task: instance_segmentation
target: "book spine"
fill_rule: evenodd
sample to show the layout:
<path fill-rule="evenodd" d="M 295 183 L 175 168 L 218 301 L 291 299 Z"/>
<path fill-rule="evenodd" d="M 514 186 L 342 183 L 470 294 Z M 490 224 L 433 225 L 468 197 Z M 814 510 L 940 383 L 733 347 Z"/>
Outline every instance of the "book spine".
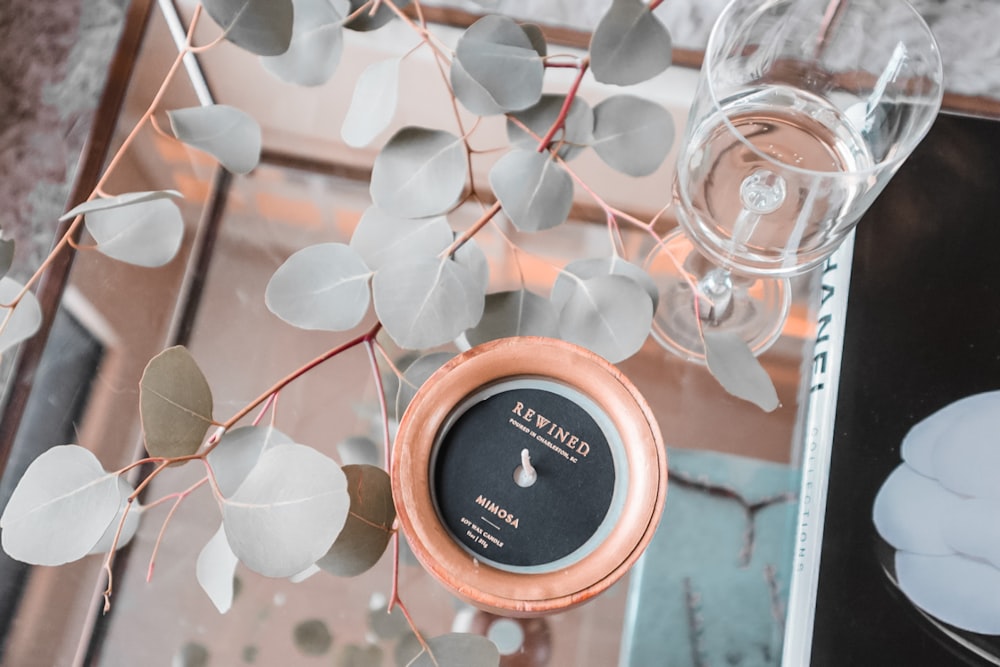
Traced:
<path fill-rule="evenodd" d="M 809 384 L 802 455 L 799 509 L 793 540 L 794 553 L 792 566 L 781 664 L 785 667 L 806 667 L 810 661 L 813 627 L 826 505 L 830 459 L 833 439 L 854 239 L 853 230 L 842 245 L 823 265 L 820 278 L 821 286 L 812 362 L 804 377 Z"/>

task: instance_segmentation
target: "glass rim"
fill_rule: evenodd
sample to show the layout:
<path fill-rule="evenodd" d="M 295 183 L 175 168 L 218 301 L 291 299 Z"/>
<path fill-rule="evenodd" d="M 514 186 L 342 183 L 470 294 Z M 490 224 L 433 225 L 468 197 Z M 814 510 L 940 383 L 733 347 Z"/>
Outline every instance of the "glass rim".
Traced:
<path fill-rule="evenodd" d="M 877 0 L 875 4 L 879 6 L 894 4 L 903 8 L 917 24 L 928 41 L 935 65 L 934 80 L 937 84 L 937 94 L 927 102 L 931 109 L 918 132 L 913 132 L 904 144 L 905 148 L 889 159 L 885 159 L 866 167 L 849 171 L 824 171 L 798 167 L 776 159 L 754 146 L 733 124 L 728 116 L 723 115 L 722 120 L 726 130 L 754 153 L 768 162 L 788 172 L 807 176 L 820 177 L 866 176 L 884 171 L 903 162 L 928 132 L 940 110 L 944 92 L 942 60 L 938 43 L 932 31 L 924 19 L 908 0 Z M 705 50 L 701 71 L 714 112 L 721 109 L 720 100 L 707 70 L 713 61 L 713 56 L 718 50 L 724 20 L 733 12 L 734 8 L 756 2 L 758 6 L 754 14 L 759 15 L 766 9 L 777 4 L 790 4 L 797 0 L 729 0 L 714 23 Z M 848 2 L 848 0 L 828 0 L 831 4 L 835 2 Z"/>

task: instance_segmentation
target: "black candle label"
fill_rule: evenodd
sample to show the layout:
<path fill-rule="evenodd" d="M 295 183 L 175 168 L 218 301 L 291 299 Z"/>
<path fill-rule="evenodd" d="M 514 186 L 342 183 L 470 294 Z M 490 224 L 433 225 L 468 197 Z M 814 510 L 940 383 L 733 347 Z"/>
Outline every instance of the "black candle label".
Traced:
<path fill-rule="evenodd" d="M 503 383 L 493 391 L 487 391 L 448 424 L 440 437 L 434 456 L 432 485 L 439 516 L 458 543 L 483 560 L 496 565 L 540 569 L 580 557 L 593 548 L 578 550 L 610 530 L 609 512 L 615 499 L 616 469 L 612 448 L 618 436 L 610 438 L 592 413 L 610 429 L 610 419 L 580 393 L 552 382 L 519 380 Z M 534 483 L 524 488 L 514 478 L 526 448 L 538 477 Z"/>

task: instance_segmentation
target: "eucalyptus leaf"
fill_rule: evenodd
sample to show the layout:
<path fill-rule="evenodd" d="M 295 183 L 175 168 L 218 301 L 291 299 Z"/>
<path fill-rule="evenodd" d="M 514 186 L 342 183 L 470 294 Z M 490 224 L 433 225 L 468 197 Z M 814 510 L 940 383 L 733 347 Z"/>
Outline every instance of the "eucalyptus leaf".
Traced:
<path fill-rule="evenodd" d="M 489 175 L 490 184 L 509 219 L 520 231 L 535 232 L 552 228 L 565 222 L 572 208 L 574 187 L 571 177 L 552 157 L 549 153 L 526 150 L 512 150 L 494 164 Z"/>
<path fill-rule="evenodd" d="M 403 414 L 419 388 L 435 371 L 456 355 L 452 352 L 443 351 L 429 353 L 421 356 L 406 368 L 403 374 L 396 400 L 396 414 L 401 416 Z"/>
<path fill-rule="evenodd" d="M 117 475 L 105 471 L 93 453 L 77 444 L 51 447 L 29 465 L 13 492 L 0 519 L 3 549 L 13 559 L 36 565 L 59 565 L 77 560 L 88 554 L 101 538 L 119 510 L 121 497 Z"/>
<path fill-rule="evenodd" d="M 527 36 L 532 46 L 538 55 L 543 58 L 547 56 L 547 45 L 545 37 L 541 28 L 537 24 L 529 23 L 521 23 L 520 26 Z"/>
<path fill-rule="evenodd" d="M 527 109 L 511 114 L 506 126 L 509 142 L 518 147 L 533 150 L 538 149 L 538 140 L 520 127 L 511 119 L 515 118 L 529 128 L 534 135 L 544 137 L 558 118 L 565 102 L 565 96 L 556 94 L 544 94 L 536 104 Z M 562 127 L 553 137 L 552 146 L 558 146 L 558 156 L 568 160 L 576 156 L 589 145 L 593 137 L 594 121 L 594 112 L 587 102 L 579 97 L 575 97 L 571 103 Z"/>
<path fill-rule="evenodd" d="M 221 524 L 216 532 L 205 545 L 200 552 L 196 563 L 196 577 L 199 584 L 220 613 L 225 613 L 231 608 L 234 596 L 234 579 L 238 560 L 229 545 L 223 526 Z"/>
<path fill-rule="evenodd" d="M 659 303 L 659 289 L 647 271 L 615 254 L 609 256 L 574 260 L 565 266 L 554 282 L 549 298 L 556 311 L 560 310 L 568 298 L 575 290 L 578 279 L 584 279 L 605 275 L 619 275 L 627 277 L 639 283 L 646 291 L 652 300 L 654 314 Z"/>
<path fill-rule="evenodd" d="M 709 330 L 703 332 L 707 366 L 711 373 L 730 394 L 753 403 L 765 411 L 770 412 L 778 407 L 779 400 L 772 381 L 744 340 L 733 332 Z"/>
<path fill-rule="evenodd" d="M 370 191 L 374 203 L 385 211 L 398 217 L 419 218 L 441 215 L 455 205 L 464 189 L 468 175 L 468 168 L 463 141 L 458 137 L 445 131 L 412 126 L 401 128 L 392 136 L 375 159 L 371 176 Z"/>
<path fill-rule="evenodd" d="M 505 113 L 506 109 L 497 102 L 486 88 L 465 71 L 460 62 L 456 58 L 451 64 L 449 75 L 450 84 L 456 98 L 467 110 L 479 116 L 497 115 Z"/>
<path fill-rule="evenodd" d="M 483 317 L 476 326 L 466 331 L 466 338 L 470 345 L 477 345 L 494 339 L 516 336 L 533 336 L 556 337 L 558 333 L 558 320 L 556 313 L 549 300 L 525 289 L 500 292 L 487 295 Z"/>
<path fill-rule="evenodd" d="M 602 160 L 611 167 L 630 176 L 639 177 L 651 174 L 663 163 L 674 141 L 675 131 L 672 115 L 664 108 L 653 101 L 629 95 L 617 95 L 600 102 L 594 109 L 594 125 L 592 146 Z"/>
<path fill-rule="evenodd" d="M 381 27 L 389 22 L 397 16 L 386 3 L 382 3 L 374 14 L 369 11 L 363 12 L 352 19 L 345 24 L 346 28 L 356 31 L 372 31 Z M 350 0 L 350 14 L 371 2 L 370 0 Z M 394 0 L 394 3 L 397 8 L 402 9 L 410 4 L 410 0 Z"/>
<path fill-rule="evenodd" d="M 413 219 L 392 215 L 372 205 L 363 214 L 352 235 L 350 246 L 357 252 L 372 271 L 376 271 L 386 265 L 403 262 L 416 257 L 435 257 L 451 243 L 454 237 L 452 230 L 444 217 Z"/>
<path fill-rule="evenodd" d="M 424 650 L 409 663 L 408 667 L 499 667 L 500 661 L 500 655 L 496 646 L 489 640 L 479 635 L 460 633 L 453 633 L 432 638 L 427 641 L 430 651 Z"/>
<path fill-rule="evenodd" d="M 338 658 L 336 663 L 336 667 L 382 667 L 384 658 L 382 649 L 376 644 L 370 644 L 363 646 L 351 644 L 344 647 L 342 652 Z"/>
<path fill-rule="evenodd" d="M 296 574 L 289 577 L 289 581 L 296 584 L 301 583 L 309 579 L 313 576 L 321 571 L 319 567 L 314 564 L 308 567 L 304 570 Z"/>
<path fill-rule="evenodd" d="M 333 643 L 333 636 L 325 622 L 320 619 L 308 619 L 297 624 L 293 630 L 293 640 L 299 651 L 308 656 L 320 656 L 326 654 L 330 649 Z"/>
<path fill-rule="evenodd" d="M 400 58 L 393 58 L 374 63 L 366 68 L 359 77 L 341 131 L 341 136 L 346 144 L 353 147 L 363 147 L 368 145 L 389 126 L 397 108 L 400 66 Z"/>
<path fill-rule="evenodd" d="M 323 570 L 340 577 L 351 577 L 359 575 L 373 567 L 383 555 L 390 540 L 396 515 L 389 476 L 383 469 L 370 465 L 345 465 L 343 470 L 347 478 L 350 506 L 349 514 L 342 531 L 327 553 L 316 564 Z"/>
<path fill-rule="evenodd" d="M 202 4 L 213 20 L 222 27 L 228 40 L 240 47 L 256 55 L 266 56 L 282 54 L 288 47 L 292 36 L 293 16 L 293 3 L 289 0 L 203 0 Z"/>
<path fill-rule="evenodd" d="M 197 451 L 208 428 L 212 423 L 213 401 L 211 391 L 202 372 L 189 352 L 183 346 L 175 346 L 165 350 L 156 356 L 147 364 L 140 381 L 140 415 L 147 450 L 151 456 L 169 458 L 190 455 Z"/>
<path fill-rule="evenodd" d="M 138 500 L 133 501 L 132 506 L 125 514 L 129 504 L 127 499 L 134 491 L 133 487 L 120 475 L 118 479 L 119 503 L 117 513 L 107 527 L 104 533 L 95 545 L 90 549 L 89 554 L 106 554 L 114 546 L 119 549 L 128 544 L 132 539 L 137 531 L 143 510 Z M 115 537 L 118 533 L 118 542 L 115 546 Z M 121 523 L 122 528 L 119 535 L 118 528 Z"/>
<path fill-rule="evenodd" d="M 370 301 L 369 281 L 372 272 L 353 247 L 339 243 L 323 243 L 304 248 L 291 255 L 275 272 L 268 283 L 265 294 L 265 302 L 269 310 L 286 322 L 301 329 L 313 330 L 342 331 L 356 326 L 367 313 Z"/>
<path fill-rule="evenodd" d="M 12 239 L 0 239 L 0 278 L 6 275 L 13 263 L 15 247 L 15 241 Z"/>
<path fill-rule="evenodd" d="M 478 20 L 467 29 L 457 42 L 455 56 L 465 72 L 480 85 L 500 108 L 509 111 L 524 109 L 534 104 L 541 97 L 544 71 L 543 61 L 529 35 L 512 18 L 496 15 L 489 15 Z"/>
<path fill-rule="evenodd" d="M 378 465 L 380 457 L 379 447 L 372 439 L 365 436 L 350 436 L 337 444 L 337 451 L 343 465 Z"/>
<path fill-rule="evenodd" d="M 177 139 L 188 145 L 211 154 L 229 171 L 240 174 L 248 173 L 259 164 L 262 143 L 261 128 L 255 119 L 245 112 L 232 106 L 217 104 L 167 111 L 172 129 Z"/>
<path fill-rule="evenodd" d="M 394 641 L 407 635 L 411 630 L 405 616 L 400 610 L 398 606 L 394 606 L 393 611 L 389 612 L 383 596 L 377 596 L 381 598 L 376 601 L 373 599 L 369 606 L 368 617 L 368 628 L 379 640 L 388 641 Z"/>
<path fill-rule="evenodd" d="M 184 223 L 179 209 L 173 201 L 165 198 L 159 198 L 137 202 L 118 207 L 92 211 L 84 216 L 87 229 L 96 242 L 96 249 L 107 256 L 127 263 L 150 268 L 161 266 L 171 261 L 179 250 L 184 234 Z"/>
<path fill-rule="evenodd" d="M 317 86 L 326 83 L 333 75 L 340 61 L 343 50 L 343 21 L 347 14 L 348 6 L 347 2 L 335 2 L 328 0 L 293 0 L 294 17 L 291 41 L 284 53 L 260 58 L 264 68 L 282 81 L 303 86 Z"/>
<path fill-rule="evenodd" d="M 620 85 L 631 85 L 645 81 L 661 73 L 671 64 L 672 44 L 669 31 L 642 0 L 614 0 L 596 27 L 590 43 L 591 70 L 598 82 Z"/>
<path fill-rule="evenodd" d="M 613 363 L 619 362 L 637 353 L 648 336 L 652 322 L 653 311 L 650 296 L 639 283 L 623 275 L 602 275 L 591 278 L 575 281 L 574 288 L 559 311 L 559 331 L 562 339 L 589 349 Z"/>
<path fill-rule="evenodd" d="M 227 497 L 232 495 L 257 463 L 261 455 L 266 449 L 282 444 L 292 444 L 291 438 L 272 426 L 244 426 L 225 432 L 217 446 L 207 455 L 207 461 L 212 469 L 217 485 L 222 496 Z"/>
<path fill-rule="evenodd" d="M 111 197 L 96 198 L 82 203 L 63 214 L 58 220 L 64 221 L 93 212 L 129 206 L 146 202 L 172 197 L 182 197 L 181 193 L 175 190 L 158 190 L 154 191 L 147 191 L 133 192 Z"/>
<path fill-rule="evenodd" d="M 297 574 L 315 562 L 327 552 L 344 525 L 350 505 L 346 476 L 336 462 L 313 449 L 299 444 L 284 444 L 265 450 L 258 463 L 233 495 L 222 502 L 225 533 L 230 546 L 241 562 L 257 573 L 272 577 L 287 577 Z"/>
<path fill-rule="evenodd" d="M 11 308 L 4 306 L 0 306 L 0 322 L 5 322 L 0 329 L 0 353 L 16 345 L 22 341 L 34 335 L 38 330 L 42 321 L 42 314 L 40 305 L 34 293 L 27 291 L 10 313 Z M 11 304 L 24 289 L 24 285 L 9 277 L 5 276 L 0 279 L 0 304 Z"/>
<path fill-rule="evenodd" d="M 485 254 L 474 239 L 469 239 L 453 254 L 452 259 L 467 269 L 473 281 L 470 286 L 485 295 L 489 281 L 489 264 Z"/>
<path fill-rule="evenodd" d="M 395 664 L 399 667 L 407 667 L 424 650 L 419 639 L 411 630 L 397 641 L 393 652 Z"/>
<path fill-rule="evenodd" d="M 377 271 L 373 280 L 373 294 L 376 313 L 388 333 L 400 347 L 414 349 L 433 347 L 451 341 L 464 331 L 478 322 L 483 313 L 485 293 L 477 282 L 474 272 L 461 263 L 446 259 L 418 259 L 404 263 L 386 266 Z"/>

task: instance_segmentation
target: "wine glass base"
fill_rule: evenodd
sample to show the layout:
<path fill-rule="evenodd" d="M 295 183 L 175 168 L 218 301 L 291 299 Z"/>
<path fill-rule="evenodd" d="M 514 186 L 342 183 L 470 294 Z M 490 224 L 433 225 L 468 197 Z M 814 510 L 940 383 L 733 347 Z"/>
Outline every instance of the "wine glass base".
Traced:
<path fill-rule="evenodd" d="M 659 251 L 653 254 L 646 267 L 659 289 L 660 297 L 651 332 L 655 340 L 666 349 L 684 358 L 705 364 L 705 352 L 695 307 L 695 295 L 692 289 L 704 275 L 716 267 L 699 253 L 680 229 L 667 236 Z M 732 274 L 733 290 L 731 305 L 716 322 L 701 320 L 701 327 L 706 331 L 726 331 L 736 334 L 746 342 L 755 356 L 765 352 L 779 338 L 790 307 L 791 291 L 788 279 L 778 278 L 761 278 Z"/>

